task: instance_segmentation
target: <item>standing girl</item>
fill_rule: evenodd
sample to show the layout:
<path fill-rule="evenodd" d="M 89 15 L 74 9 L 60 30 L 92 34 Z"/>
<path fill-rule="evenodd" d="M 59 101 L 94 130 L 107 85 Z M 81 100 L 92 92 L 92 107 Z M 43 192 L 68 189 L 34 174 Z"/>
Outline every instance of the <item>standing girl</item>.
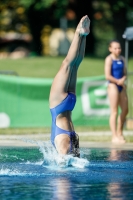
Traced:
<path fill-rule="evenodd" d="M 121 46 L 118 40 L 112 40 L 109 45 L 109 50 L 110 54 L 106 57 L 105 62 L 105 76 L 108 81 L 108 95 L 110 103 L 111 114 L 110 115 L 110 128 L 112 132 L 112 142 L 115 143 L 125 143 L 125 140 L 123 134 L 123 127 L 128 111 L 128 100 L 126 90 L 125 82 L 127 74 L 126 69 L 124 56 L 121 56 Z M 121 112 L 119 116 L 118 115 L 118 108 L 120 105 L 121 111 Z M 117 115 L 118 117 L 118 121 L 117 119 Z"/>

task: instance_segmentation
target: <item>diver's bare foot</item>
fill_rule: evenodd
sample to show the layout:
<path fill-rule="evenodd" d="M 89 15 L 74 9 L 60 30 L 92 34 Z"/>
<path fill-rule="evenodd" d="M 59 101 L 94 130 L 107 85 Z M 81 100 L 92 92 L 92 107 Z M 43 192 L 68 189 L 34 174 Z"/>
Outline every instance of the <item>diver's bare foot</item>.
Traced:
<path fill-rule="evenodd" d="M 126 142 L 126 141 L 123 135 L 119 135 L 118 137 L 121 144 L 127 143 Z"/>
<path fill-rule="evenodd" d="M 119 142 L 119 138 L 117 136 L 113 136 L 112 139 L 112 141 L 110 142 L 117 144 L 121 143 Z"/>
<path fill-rule="evenodd" d="M 79 35 L 83 36 L 87 36 L 89 34 L 90 30 L 89 29 L 90 25 L 90 21 L 87 15 L 85 16 L 81 18 L 83 19 L 81 19 L 77 28 L 77 33 L 78 31 Z"/>
<path fill-rule="evenodd" d="M 113 136 L 112 139 L 112 143 L 117 144 L 122 144 L 126 143 L 126 141 L 123 136 L 124 135 L 121 135 L 117 136 Z"/>

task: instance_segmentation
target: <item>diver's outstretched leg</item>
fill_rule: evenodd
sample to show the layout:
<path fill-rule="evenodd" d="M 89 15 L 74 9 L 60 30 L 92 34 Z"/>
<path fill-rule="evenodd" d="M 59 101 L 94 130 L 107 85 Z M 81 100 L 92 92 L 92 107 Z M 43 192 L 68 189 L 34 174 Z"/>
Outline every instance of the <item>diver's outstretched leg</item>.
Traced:
<path fill-rule="evenodd" d="M 52 108 L 56 106 L 62 102 L 62 100 L 64 100 L 67 95 L 68 91 L 76 93 L 75 92 L 76 83 L 77 75 L 77 69 L 81 62 L 84 56 L 85 47 L 86 37 L 89 33 L 89 29 L 90 21 L 87 15 L 83 17 L 82 17 L 76 29 L 73 40 L 70 46 L 68 53 L 61 66 L 56 76 L 55 77 L 51 88 L 49 101 L 50 103 L 50 108 Z"/>

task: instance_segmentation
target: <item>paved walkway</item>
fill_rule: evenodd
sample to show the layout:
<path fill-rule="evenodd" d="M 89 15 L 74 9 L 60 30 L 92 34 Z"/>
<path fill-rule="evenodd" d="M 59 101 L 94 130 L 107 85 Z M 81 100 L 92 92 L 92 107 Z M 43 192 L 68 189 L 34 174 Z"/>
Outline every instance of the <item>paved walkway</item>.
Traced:
<path fill-rule="evenodd" d="M 36 141 L 48 141 L 50 140 L 50 136 L 49 132 L 48 134 L 37 133 L 39 134 L 21 135 L 0 135 L 0 147 L 8 146 L 11 147 L 13 146 L 18 147 L 32 147 L 37 146 Z M 109 148 L 126 149 L 133 149 L 133 143 L 127 143 L 120 145 L 115 145 L 110 142 L 95 142 L 85 141 L 87 142 L 80 141 L 80 147 L 93 148 Z M 86 137 L 87 136 L 91 136 L 95 137 L 100 136 L 111 136 L 111 132 L 107 131 L 103 131 L 105 132 L 84 132 L 78 133 L 80 138 L 80 136 L 82 136 Z M 133 136 L 133 131 L 124 131 L 124 135 L 126 136 L 128 135 Z"/>

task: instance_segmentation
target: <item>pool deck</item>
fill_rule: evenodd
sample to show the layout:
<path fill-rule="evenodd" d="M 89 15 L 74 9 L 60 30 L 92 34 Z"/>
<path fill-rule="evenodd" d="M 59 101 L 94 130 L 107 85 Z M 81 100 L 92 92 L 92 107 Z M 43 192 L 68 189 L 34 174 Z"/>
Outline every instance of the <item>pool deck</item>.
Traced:
<path fill-rule="evenodd" d="M 48 134 L 37 133 L 39 134 L 35 134 L 25 135 L 27 134 L 21 135 L 0 135 L 0 147 L 33 147 L 37 146 L 37 143 L 35 142 L 41 141 L 41 142 L 45 141 L 49 141 L 50 140 L 50 136 L 49 132 Z M 109 148 L 133 150 L 133 143 L 117 144 L 113 144 L 110 142 L 102 142 L 98 141 L 94 142 L 90 141 L 80 141 L 80 147 L 93 148 Z M 82 137 L 90 136 L 96 137 L 99 136 L 111 136 L 111 132 L 107 131 L 103 131 L 105 132 L 84 132 L 78 133 L 80 138 L 80 136 L 84 136 Z M 133 131 L 125 131 L 124 133 L 125 137 L 127 135 L 133 136 Z"/>

